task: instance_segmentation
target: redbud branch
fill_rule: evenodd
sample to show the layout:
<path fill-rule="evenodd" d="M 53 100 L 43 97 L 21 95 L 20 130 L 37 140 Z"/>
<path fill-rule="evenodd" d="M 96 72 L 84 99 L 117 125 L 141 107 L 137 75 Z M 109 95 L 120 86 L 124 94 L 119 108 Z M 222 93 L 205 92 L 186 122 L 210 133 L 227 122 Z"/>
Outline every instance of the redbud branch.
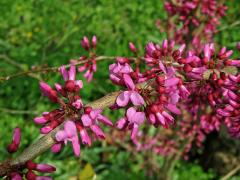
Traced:
<path fill-rule="evenodd" d="M 231 178 L 229 177 L 231 177 L 235 174 L 240 170 L 240 165 L 239 165 L 236 167 L 225 175 L 225 176 L 220 179 L 223 180 L 227 180 Z"/>
<path fill-rule="evenodd" d="M 37 69 L 33 69 L 21 72 L 4 77 L 0 77 L 0 81 L 6 81 L 17 77 L 24 76 L 31 76 L 36 73 L 41 73 L 54 72 L 58 71 L 59 67 L 43 67 L 45 68 Z M 98 56 L 97 58 L 96 56 L 96 61 L 109 60 L 113 60 L 117 57 L 105 56 Z M 75 63 L 75 65 L 80 65 L 85 63 L 88 62 L 89 59 L 85 59 L 87 60 L 78 61 L 80 62 Z M 70 67 L 70 64 L 66 64 L 68 65 L 65 65 L 65 67 Z M 129 59 L 137 59 L 133 57 L 132 57 Z M 1 55 L 0 57 L 1 59 Z M 35 76 L 34 78 L 36 78 Z M 6 60 L 6 57 L 5 58 Z"/>
<path fill-rule="evenodd" d="M 0 165 L 0 177 L 4 176 L 17 166 L 19 166 L 23 165 L 27 161 L 35 158 L 46 151 L 53 145 L 55 144 L 55 138 L 54 138 L 57 131 L 63 127 L 63 123 L 56 128 L 48 134 L 43 136 L 34 143 L 24 150 L 17 158 L 4 162 Z M 109 94 L 95 101 L 86 104 L 86 106 L 90 106 L 95 109 L 104 109 L 104 108 L 112 106 L 115 102 L 117 97 L 121 91 L 117 91 Z"/>
<path fill-rule="evenodd" d="M 57 72 L 59 68 L 58 66 L 54 67 L 47 67 L 39 69 L 33 69 L 26 71 L 21 72 L 7 76 L 3 77 L 0 77 L 0 82 L 3 81 L 5 81 L 22 76 L 30 76 L 39 80 L 40 80 L 38 76 L 36 76 L 36 73 L 44 73 L 53 72 Z M 117 58 L 118 57 L 112 56 L 99 56 L 95 58 L 97 62 L 98 61 L 109 60 L 113 60 Z M 74 64 L 77 66 L 85 63 L 89 61 L 89 59 L 85 59 L 87 60 L 82 60 Z M 125 57 L 128 58 L 130 60 L 144 59 L 144 57 Z M 179 64 L 177 63 L 168 62 L 175 66 L 179 66 Z M 70 67 L 71 64 L 68 64 L 64 66 L 67 68 Z"/>
<path fill-rule="evenodd" d="M 23 70 L 24 69 L 22 64 L 20 64 L 13 60 L 11 58 L 4 54 L 0 54 L 0 59 L 1 59 L 7 63 L 14 66 Z"/>

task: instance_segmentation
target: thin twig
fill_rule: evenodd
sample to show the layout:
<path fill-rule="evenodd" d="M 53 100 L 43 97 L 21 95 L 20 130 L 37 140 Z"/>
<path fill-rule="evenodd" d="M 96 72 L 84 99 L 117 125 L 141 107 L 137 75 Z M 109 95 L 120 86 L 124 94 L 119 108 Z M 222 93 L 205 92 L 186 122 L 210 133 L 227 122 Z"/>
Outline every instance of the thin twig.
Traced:
<path fill-rule="evenodd" d="M 31 74 L 42 73 L 50 72 L 54 72 L 58 71 L 59 67 L 58 66 L 56 67 L 47 67 L 39 69 L 33 69 L 14 74 L 4 77 L 0 77 L 0 81 L 6 81 L 17 77 L 24 76 Z M 96 57 L 96 61 L 108 60 L 112 60 L 116 58 L 116 57 L 100 56 L 98 57 Z M 74 64 L 76 65 L 80 65 L 85 63 L 88 62 L 88 58 L 87 60 L 83 60 L 76 63 Z M 65 65 L 65 67 L 70 67 L 70 64 L 66 64 L 68 65 Z"/>
<path fill-rule="evenodd" d="M 223 177 L 222 176 L 221 180 L 227 180 L 235 174 L 240 170 L 240 165 L 238 165 L 238 166 L 229 172 Z"/>
<path fill-rule="evenodd" d="M 1 59 L 7 63 L 21 69 L 22 70 L 24 70 L 23 65 L 18 63 L 6 55 L 4 54 L 0 54 L 0 59 Z"/>

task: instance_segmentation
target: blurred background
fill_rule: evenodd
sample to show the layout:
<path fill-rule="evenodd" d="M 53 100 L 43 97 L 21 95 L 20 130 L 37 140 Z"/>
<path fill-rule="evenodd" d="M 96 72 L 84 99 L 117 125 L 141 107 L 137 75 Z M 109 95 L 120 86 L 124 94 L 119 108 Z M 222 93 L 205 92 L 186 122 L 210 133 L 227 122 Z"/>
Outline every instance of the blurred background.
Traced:
<path fill-rule="evenodd" d="M 70 59 L 76 58 L 87 53 L 80 47 L 80 41 L 84 35 L 90 37 L 95 34 L 98 38 L 97 54 L 109 56 L 131 56 L 128 46 L 129 41 L 134 42 L 140 52 L 144 52 L 144 47 L 148 41 L 160 42 L 166 37 L 166 33 L 160 33 L 155 25 L 156 19 L 165 19 L 167 15 L 163 8 L 163 0 L 135 0 L 127 2 L 123 0 L 19 0 L 0 0 L 0 77 L 4 77 L 37 67 L 47 66 L 58 66 L 68 63 Z M 144 155 L 139 152 L 134 153 L 119 145 L 110 145 L 115 132 L 107 132 L 109 141 L 94 143 L 91 148 L 81 146 L 81 158 L 75 158 L 70 147 L 65 147 L 61 154 L 55 155 L 49 151 L 37 158 L 36 162 L 42 162 L 51 164 L 57 167 L 57 172 L 53 174 L 54 179 L 64 180 L 69 179 L 111 179 L 148 179 L 147 167 L 143 166 L 145 159 Z M 44 111 L 52 110 L 55 106 L 42 96 L 38 87 L 39 79 L 43 79 L 50 84 L 62 81 L 58 73 L 48 73 L 46 74 L 38 74 L 34 77 L 26 76 L 20 76 L 4 81 L 0 81 L 0 161 L 4 160 L 8 155 L 5 148 L 11 140 L 13 127 L 20 126 L 23 132 L 20 152 L 39 137 L 39 128 L 33 122 L 33 118 L 40 115 Z M 236 42 L 240 41 L 240 28 L 239 17 L 240 1 L 227 1 L 228 10 L 227 15 L 223 20 L 215 39 L 219 44 L 235 50 Z M 83 79 L 85 85 L 82 91 L 82 95 L 84 102 L 92 101 L 119 88 L 112 85 L 108 77 L 108 65 L 112 62 L 107 61 L 98 63 L 98 70 L 94 77 L 93 82 L 89 84 L 79 75 L 78 79 Z M 178 161 L 173 173 L 173 179 L 217 179 L 220 171 L 213 166 L 204 167 L 201 162 L 201 158 L 197 157 L 187 161 Z M 240 148 L 239 143 L 226 138 L 222 146 L 235 152 Z M 115 121 L 119 118 L 121 113 L 106 111 L 105 114 L 111 119 Z M 152 166 L 159 167 L 163 162 L 163 158 L 157 155 L 153 157 L 157 164 Z M 216 138 L 216 135 L 210 135 L 209 139 L 210 143 L 212 138 Z M 232 179 L 240 179 L 237 175 Z M 152 179 L 157 179 L 157 176 L 152 176 Z M 235 53 L 235 58 L 239 55 Z"/>

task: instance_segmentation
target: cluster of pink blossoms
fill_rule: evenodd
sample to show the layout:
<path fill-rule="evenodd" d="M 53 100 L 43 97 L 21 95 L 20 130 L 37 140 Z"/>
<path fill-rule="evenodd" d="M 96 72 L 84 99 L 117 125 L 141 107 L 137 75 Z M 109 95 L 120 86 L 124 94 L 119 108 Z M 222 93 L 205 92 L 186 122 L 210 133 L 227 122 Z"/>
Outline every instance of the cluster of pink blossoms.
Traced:
<path fill-rule="evenodd" d="M 40 88 L 44 96 L 48 97 L 51 101 L 60 105 L 60 107 L 50 112 L 44 112 L 41 117 L 36 117 L 34 120 L 35 123 L 43 125 L 40 131 L 41 133 L 46 134 L 50 132 L 54 129 L 60 124 L 64 123 L 64 128 L 56 133 L 56 143 L 52 147 L 52 152 L 59 152 L 63 144 L 69 141 L 72 143 L 73 150 L 76 156 L 80 156 L 80 144 L 78 136 L 78 131 L 81 138 L 82 143 L 86 145 L 91 145 L 91 139 L 89 135 L 89 130 L 93 132 L 93 136 L 104 140 L 105 136 L 98 124 L 101 122 L 112 127 L 112 123 L 109 119 L 102 115 L 102 109 L 93 109 L 88 106 L 84 106 L 81 98 L 79 94 L 83 86 L 82 80 L 76 80 L 76 67 L 72 64 L 68 72 L 64 66 L 59 69 L 62 75 L 65 82 L 63 86 L 55 82 L 55 89 L 57 90 L 52 89 L 49 85 L 43 82 L 40 82 Z"/>
<path fill-rule="evenodd" d="M 80 72 L 84 72 L 85 70 L 84 77 L 88 80 L 86 81 L 91 82 L 92 81 L 94 72 L 96 72 L 97 68 L 96 57 L 95 53 L 97 42 L 97 37 L 95 36 L 93 36 L 91 41 L 92 41 L 90 46 L 89 40 L 85 35 L 81 41 L 81 45 L 88 53 L 89 51 L 89 56 L 80 56 L 78 60 L 71 60 L 70 63 L 74 65 L 75 64 L 82 61 L 86 61 L 83 66 L 78 67 L 78 71 Z"/>
<path fill-rule="evenodd" d="M 40 176 L 36 175 L 35 171 L 43 173 L 51 173 L 55 171 L 56 169 L 56 168 L 50 165 L 46 164 L 37 164 L 30 160 L 28 160 L 25 164 L 17 166 L 14 171 L 7 175 L 7 179 L 8 178 L 12 180 L 22 180 L 24 176 L 27 180 L 51 180 L 52 178 L 48 176 Z M 13 138 L 11 144 L 9 144 L 8 148 L 8 152 L 11 153 L 13 153 L 17 151 L 19 147 L 21 139 L 21 129 L 19 128 L 15 128 L 13 134 Z"/>
<path fill-rule="evenodd" d="M 145 61 L 150 68 L 141 73 L 137 63 L 135 70 L 130 66 L 130 59 L 118 57 L 117 62 L 109 66 L 110 74 L 110 78 L 114 84 L 123 86 L 128 89 L 120 93 L 116 100 L 115 108 L 127 107 L 126 116 L 117 121 L 117 127 L 124 130 L 127 126 L 131 131 L 131 138 L 135 144 L 138 144 L 136 138 L 140 125 L 144 122 L 145 116 L 150 124 L 153 124 L 156 128 L 160 125 L 167 128 L 174 123 L 174 118 L 172 114 L 181 114 L 181 112 L 177 105 L 180 99 L 188 97 L 189 93 L 185 86 L 184 87 L 182 78 L 176 74 L 176 70 L 174 66 L 172 66 L 168 60 L 170 58 L 179 58 L 186 45 L 182 45 L 179 49 L 174 51 L 174 41 L 169 42 L 164 39 L 162 46 L 152 43 L 147 44 L 146 48 Z M 134 53 L 138 52 L 132 42 L 129 46 Z M 130 101 L 133 106 L 128 106 Z"/>
<path fill-rule="evenodd" d="M 184 43 L 190 40 L 193 47 L 197 50 L 201 47 L 203 42 L 212 42 L 213 36 L 217 31 L 217 27 L 220 23 L 220 20 L 225 14 L 227 7 L 222 3 L 217 2 L 217 0 L 180 0 L 176 1 L 170 0 L 166 0 L 164 5 L 169 17 L 175 17 L 174 21 L 169 20 L 168 24 L 168 28 L 166 29 L 174 40 L 178 43 Z"/>
<path fill-rule="evenodd" d="M 128 127 L 131 131 L 131 138 L 137 146 L 139 150 L 153 149 L 154 152 L 164 155 L 172 155 L 184 144 L 183 156 L 187 159 L 187 155 L 194 143 L 200 148 L 206 135 L 213 131 L 219 131 L 221 123 L 225 123 L 231 134 L 236 137 L 240 137 L 239 118 L 240 120 L 239 105 L 240 100 L 239 87 L 239 82 L 240 75 L 235 72 L 227 72 L 227 68 L 240 68 L 240 60 L 234 60 L 230 58 L 233 52 L 223 47 L 217 53 L 213 44 L 205 44 L 200 52 L 192 50 L 184 51 L 185 45 L 181 45 L 178 49 L 174 49 L 175 42 L 164 40 L 162 46 L 152 43 L 147 44 L 144 58 L 136 57 L 136 61 L 126 58 L 116 58 L 117 62 L 109 66 L 111 80 L 115 84 L 125 87 L 127 90 L 122 91 L 116 100 L 116 104 L 113 108 L 121 108 L 126 107 L 126 113 L 124 117 L 117 121 L 116 126 L 120 129 L 125 129 Z M 171 137 L 178 137 L 178 140 L 160 135 L 149 139 L 149 142 L 143 143 L 138 142 L 137 138 L 144 134 L 139 127 L 143 124 L 145 118 L 156 127 L 160 125 L 167 129 L 171 124 L 174 132 Z M 144 63 L 143 58 L 150 68 L 141 73 L 139 66 Z M 131 43 L 130 49 L 135 53 L 137 51 L 134 45 Z M 178 117 L 184 120 L 173 121 Z M 189 111 L 182 114 L 183 109 Z M 130 65 L 135 63 L 135 69 Z M 169 139 L 173 139 L 170 144 Z M 199 112 L 203 115 L 198 116 Z M 137 60 L 141 60 L 140 64 Z"/>

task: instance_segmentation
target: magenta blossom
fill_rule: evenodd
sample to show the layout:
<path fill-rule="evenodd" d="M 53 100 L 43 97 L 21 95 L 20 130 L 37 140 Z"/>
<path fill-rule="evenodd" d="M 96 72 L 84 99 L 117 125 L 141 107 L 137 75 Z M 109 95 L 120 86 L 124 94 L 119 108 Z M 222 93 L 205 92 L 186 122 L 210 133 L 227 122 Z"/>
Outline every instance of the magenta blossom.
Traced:
<path fill-rule="evenodd" d="M 55 171 L 56 169 L 56 168 L 50 165 L 46 164 L 39 164 L 35 163 L 30 160 L 29 160 L 24 164 L 18 167 L 18 166 L 12 170 L 13 171 L 8 173 L 6 178 L 9 179 L 18 180 L 22 180 L 24 176 L 28 180 L 51 180 L 52 178 L 48 176 L 40 176 L 36 175 L 33 171 L 35 171 L 45 173 L 51 173 Z M 13 153 L 17 151 L 18 150 L 21 139 L 21 129 L 19 128 L 15 128 L 14 130 L 12 142 L 8 147 L 8 151 L 9 153 Z"/>
<path fill-rule="evenodd" d="M 9 153 L 13 153 L 17 151 L 19 147 L 21 139 L 21 129 L 17 127 L 17 128 L 14 129 L 13 136 L 11 144 L 8 145 L 8 149 L 7 147 Z"/>
<path fill-rule="evenodd" d="M 92 42 L 91 47 L 88 38 L 85 36 L 81 42 L 82 47 L 87 51 L 89 51 L 93 50 L 93 52 L 91 52 L 89 53 L 89 57 L 86 63 L 84 63 L 84 65 L 79 67 L 78 70 L 80 72 L 87 71 L 84 74 L 84 76 L 87 80 L 88 82 L 92 81 L 94 72 L 96 72 L 97 68 L 95 53 L 94 54 L 96 48 L 97 40 L 96 36 L 93 36 L 92 38 Z M 85 60 L 85 58 L 82 59 L 83 60 Z M 81 57 L 80 59 L 81 61 Z"/>
<path fill-rule="evenodd" d="M 81 120 L 84 127 L 88 128 L 92 129 L 91 130 L 98 138 L 103 139 L 105 138 L 105 134 L 104 133 L 98 125 L 98 123 L 99 121 L 107 125 L 111 126 L 113 125 L 111 121 L 106 117 L 101 114 L 102 112 L 102 110 L 100 109 L 93 109 L 90 107 L 85 107 L 85 113 L 82 115 Z M 86 141 L 88 141 L 87 139 Z M 83 136 L 84 138 L 84 135 Z"/>
<path fill-rule="evenodd" d="M 132 129 L 131 134 L 131 139 L 134 141 L 132 142 L 136 142 L 136 137 L 138 132 L 139 126 L 144 122 L 145 116 L 145 114 L 146 113 L 137 111 L 133 106 L 126 111 L 126 115 L 125 117 L 118 120 L 116 124 L 119 129 L 122 129 L 127 127 L 128 126 Z"/>
<path fill-rule="evenodd" d="M 42 134 L 46 134 L 50 132 L 63 122 L 65 117 L 65 113 L 68 113 L 68 110 L 71 109 L 80 110 L 83 106 L 83 104 L 80 96 L 78 95 L 83 86 L 83 84 L 81 80 L 76 80 L 76 67 L 73 65 L 71 65 L 68 72 L 65 67 L 65 66 L 60 67 L 60 71 L 62 75 L 65 82 L 64 86 L 59 85 L 61 84 L 55 83 L 55 87 L 56 91 L 52 89 L 49 85 L 43 82 L 40 82 L 40 88 L 44 95 L 46 96 L 52 101 L 59 104 L 60 106 L 61 107 L 50 112 L 44 112 L 41 117 L 38 117 L 34 118 L 34 122 L 38 124 L 42 124 L 43 126 L 40 131 Z M 67 99 L 67 104 L 66 102 Z"/>
<path fill-rule="evenodd" d="M 72 144 L 73 150 L 76 156 L 79 156 L 80 154 L 80 146 L 78 137 L 77 133 L 77 129 L 75 124 L 74 122 L 69 120 L 70 121 L 66 121 L 64 125 L 64 129 L 57 132 L 55 136 L 56 140 L 59 142 L 63 141 L 66 144 L 69 140 Z"/>
<path fill-rule="evenodd" d="M 136 88 L 136 87 L 131 77 L 127 74 L 123 74 L 123 79 L 125 84 L 129 90 L 127 91 L 123 91 L 117 98 L 116 102 L 118 106 L 123 107 L 127 106 L 127 105 L 129 102 L 130 101 L 135 105 L 137 106 L 144 105 L 144 100 L 142 96 L 141 96 Z"/>
<path fill-rule="evenodd" d="M 128 59 L 120 57 L 119 57 L 115 60 L 117 60 L 117 63 L 111 64 L 109 67 L 110 75 L 110 79 L 114 84 L 121 85 L 125 85 L 124 81 L 123 80 L 123 75 L 125 74 L 129 74 L 133 72 L 133 70 L 129 64 L 129 63 Z"/>

